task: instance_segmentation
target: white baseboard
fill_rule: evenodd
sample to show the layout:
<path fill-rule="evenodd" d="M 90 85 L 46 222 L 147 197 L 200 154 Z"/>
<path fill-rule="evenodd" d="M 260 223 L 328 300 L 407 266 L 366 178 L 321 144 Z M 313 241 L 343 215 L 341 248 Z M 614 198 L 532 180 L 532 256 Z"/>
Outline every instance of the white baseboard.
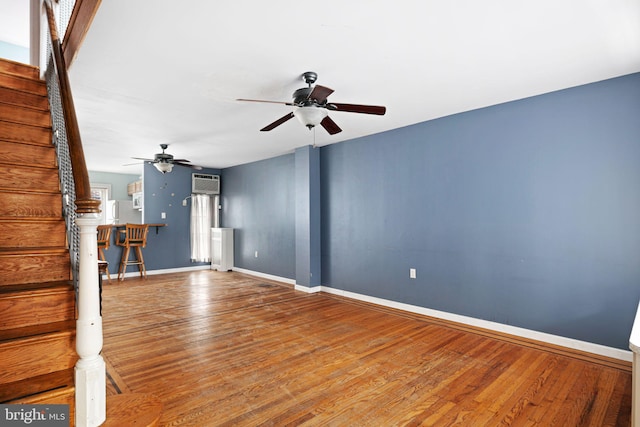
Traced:
<path fill-rule="evenodd" d="M 595 354 L 628 362 L 633 362 L 633 352 L 602 345 L 527 329 L 523 328 L 475 318 L 394 301 L 324 286 L 308 287 L 296 284 L 296 280 L 245 269 L 233 267 L 233 271 L 287 284 L 293 285 L 295 290 L 310 293 L 323 292 L 408 312 L 423 315 L 515 336 L 538 341 L 571 349 Z M 209 265 L 147 271 L 148 275 L 164 274 L 200 270 L 206 270 L 211 269 Z M 125 274 L 125 278 L 139 276 L 139 272 L 130 272 Z"/>
<path fill-rule="evenodd" d="M 576 350 L 595 354 L 628 362 L 632 362 L 633 356 L 632 352 L 602 345 L 527 329 L 446 312 L 365 295 L 324 286 L 308 287 L 295 285 L 296 290 L 310 293 L 323 292 L 391 308 L 450 321 L 520 337 Z"/>
<path fill-rule="evenodd" d="M 291 285 L 295 285 L 295 280 L 278 276 L 268 274 L 254 271 L 240 268 L 234 266 L 232 270 L 233 271 L 258 277 L 274 281 L 286 283 Z"/>
<path fill-rule="evenodd" d="M 147 270 L 147 275 L 154 275 L 176 273 L 183 272 L 187 272 L 201 270 L 209 270 L 211 265 L 198 265 L 200 266 L 183 267 L 166 269 L 154 270 Z M 140 273 L 137 271 L 133 271 L 125 273 L 124 277 L 139 277 Z M 111 273 L 112 281 L 114 276 L 117 281 L 117 272 L 115 273 Z M 103 280 L 106 280 L 106 274 L 102 274 Z"/>

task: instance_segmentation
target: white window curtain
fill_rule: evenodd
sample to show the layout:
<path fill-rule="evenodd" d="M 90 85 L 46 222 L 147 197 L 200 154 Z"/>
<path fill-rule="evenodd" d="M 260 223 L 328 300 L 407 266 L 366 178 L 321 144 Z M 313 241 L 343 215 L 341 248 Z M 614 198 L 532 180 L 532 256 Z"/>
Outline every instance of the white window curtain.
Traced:
<path fill-rule="evenodd" d="M 211 253 L 210 244 L 212 220 L 212 205 L 211 196 L 204 194 L 193 194 L 191 197 L 192 201 L 191 210 L 190 233 L 191 247 L 191 262 L 211 262 Z"/>

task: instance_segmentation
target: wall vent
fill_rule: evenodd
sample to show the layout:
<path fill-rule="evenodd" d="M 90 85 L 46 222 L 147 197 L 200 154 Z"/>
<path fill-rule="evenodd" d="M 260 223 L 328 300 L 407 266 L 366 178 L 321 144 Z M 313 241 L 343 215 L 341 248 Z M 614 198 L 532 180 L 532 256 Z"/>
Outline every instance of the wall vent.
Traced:
<path fill-rule="evenodd" d="M 220 193 L 220 175 L 213 175 L 193 173 L 192 176 L 192 194 L 211 194 L 216 195 Z"/>

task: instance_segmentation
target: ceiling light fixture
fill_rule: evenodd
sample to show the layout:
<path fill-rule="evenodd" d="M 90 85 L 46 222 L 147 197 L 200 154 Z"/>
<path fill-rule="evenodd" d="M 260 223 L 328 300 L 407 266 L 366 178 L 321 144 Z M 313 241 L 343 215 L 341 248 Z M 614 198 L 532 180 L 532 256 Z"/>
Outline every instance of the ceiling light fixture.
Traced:
<path fill-rule="evenodd" d="M 321 123 L 324 118 L 328 116 L 328 112 L 326 108 L 319 107 L 312 105 L 308 106 L 296 107 L 293 113 L 301 123 L 310 129 L 317 125 Z"/>
<path fill-rule="evenodd" d="M 173 165 L 172 163 L 164 162 L 156 162 L 158 163 L 154 163 L 155 168 L 159 171 L 164 174 L 172 171 Z"/>

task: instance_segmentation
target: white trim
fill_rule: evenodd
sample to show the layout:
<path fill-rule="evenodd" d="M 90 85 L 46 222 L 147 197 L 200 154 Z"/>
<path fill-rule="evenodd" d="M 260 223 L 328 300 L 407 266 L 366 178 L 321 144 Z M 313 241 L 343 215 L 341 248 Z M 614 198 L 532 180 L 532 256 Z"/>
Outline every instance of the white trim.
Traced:
<path fill-rule="evenodd" d="M 233 271 L 293 285 L 295 290 L 308 293 L 323 292 L 391 308 L 450 321 L 466 325 L 472 326 L 556 345 L 571 349 L 595 354 L 628 362 L 633 362 L 633 352 L 602 345 L 518 327 L 437 310 L 356 293 L 325 286 L 308 287 L 296 284 L 296 280 L 245 269 L 233 267 Z M 191 271 L 195 270 L 210 269 L 208 265 L 161 270 L 147 271 L 148 275 Z M 138 271 L 124 274 L 126 277 L 139 275 Z M 640 305 L 638 310 L 640 314 Z"/>
<path fill-rule="evenodd" d="M 314 293 L 321 292 L 322 290 L 322 286 L 308 287 L 296 284 L 294 288 L 295 290 L 304 292 L 309 293 Z"/>
<path fill-rule="evenodd" d="M 446 312 L 365 295 L 325 286 L 310 288 L 296 285 L 296 290 L 307 292 L 324 292 L 391 308 L 450 321 L 512 335 L 560 346 L 567 348 L 591 353 L 624 361 L 631 362 L 633 358 L 633 352 L 602 345 L 522 328 Z"/>
<path fill-rule="evenodd" d="M 295 280 L 278 276 L 268 274 L 254 271 L 240 268 L 234 266 L 231 271 L 233 271 L 254 276 L 259 277 L 270 280 L 275 281 L 286 283 L 291 285 L 295 285 Z"/>
<path fill-rule="evenodd" d="M 640 305 L 639 303 L 637 310 L 632 329 L 629 341 L 629 345 L 631 350 L 636 353 L 640 353 Z"/>
<path fill-rule="evenodd" d="M 175 273 L 183 272 L 187 272 L 201 270 L 209 270 L 211 265 L 205 265 L 187 267 L 183 267 L 166 269 L 156 270 L 150 270 L 152 271 L 147 270 L 147 275 L 155 275 Z M 124 278 L 131 277 L 139 277 L 140 275 L 139 271 L 132 271 L 124 274 Z M 106 279 L 106 274 L 103 274 L 103 279 Z"/>
<path fill-rule="evenodd" d="M 632 330 L 629 341 L 629 346 L 633 353 L 632 387 L 632 414 L 631 418 L 632 426 L 636 427 L 640 426 L 640 305 L 639 303 L 632 328 Z"/>

